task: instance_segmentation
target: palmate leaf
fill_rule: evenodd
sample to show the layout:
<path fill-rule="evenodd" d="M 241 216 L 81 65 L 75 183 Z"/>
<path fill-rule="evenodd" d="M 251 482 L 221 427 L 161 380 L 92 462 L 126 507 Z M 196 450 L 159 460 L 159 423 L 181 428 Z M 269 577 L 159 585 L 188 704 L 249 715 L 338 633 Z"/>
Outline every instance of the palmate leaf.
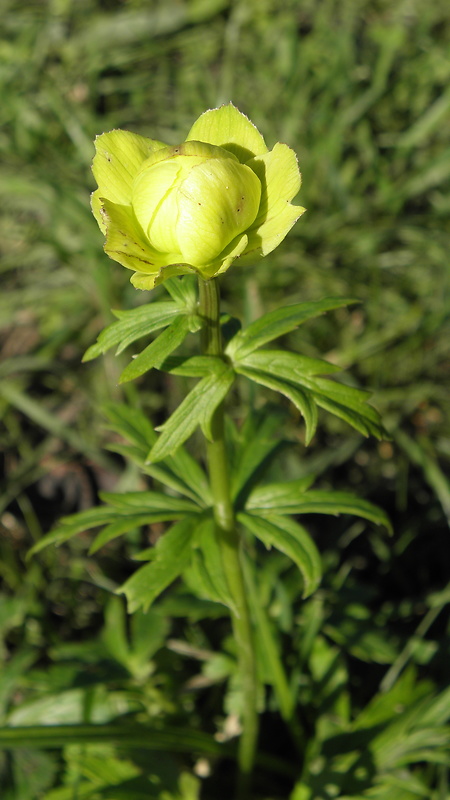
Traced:
<path fill-rule="evenodd" d="M 278 511 L 291 504 L 294 505 L 297 501 L 301 502 L 303 497 L 315 479 L 315 475 L 308 475 L 298 479 L 280 483 L 272 483 L 257 487 L 250 494 L 246 502 L 246 508 L 249 510 L 264 513 L 265 510 L 274 509 Z M 289 511 L 280 511 L 280 513 L 296 513 Z"/>
<path fill-rule="evenodd" d="M 331 297 L 324 300 L 286 306 L 266 314 L 235 335 L 228 344 L 226 352 L 233 359 L 243 359 L 266 343 L 290 332 L 307 320 L 317 316 L 327 311 L 360 302 L 351 298 L 335 298 Z"/>
<path fill-rule="evenodd" d="M 149 463 L 162 460 L 174 453 L 181 444 L 188 438 L 199 424 L 207 437 L 211 439 L 210 422 L 215 410 L 228 392 L 234 380 L 234 373 L 222 360 L 218 369 L 201 380 L 187 396 L 173 414 L 159 429 L 161 433 L 156 443 L 152 448 L 147 459 Z"/>
<path fill-rule="evenodd" d="M 187 566 L 191 558 L 193 537 L 201 519 L 201 514 L 194 514 L 176 523 L 160 537 L 155 547 L 155 554 L 151 562 L 138 569 L 136 573 L 123 584 L 118 591 L 126 596 L 130 614 L 140 608 L 147 610 L 158 595 L 174 581 L 183 571 Z"/>
<path fill-rule="evenodd" d="M 194 500 L 203 507 L 212 505 L 211 492 L 207 478 L 202 468 L 197 462 L 182 446 L 172 456 L 167 458 L 164 463 L 156 465 L 144 463 L 149 450 L 157 441 L 158 437 L 146 416 L 140 409 L 117 403 L 111 403 L 104 406 L 104 411 L 111 423 L 110 428 L 128 441 L 130 445 L 113 444 L 108 448 L 122 454 L 140 465 L 144 471 L 156 480 L 170 488 Z"/>
<path fill-rule="evenodd" d="M 281 393 L 290 399 L 304 416 L 306 427 L 306 445 L 310 442 L 317 425 L 317 406 L 322 407 L 347 422 L 365 436 L 372 435 L 379 439 L 389 438 L 381 423 L 378 412 L 367 403 L 371 393 L 320 376 L 340 371 L 337 367 L 319 359 L 312 359 L 289 352 L 273 350 L 263 350 L 249 355 L 239 361 L 233 362 L 236 372 L 243 374 L 256 382 Z"/>
<path fill-rule="evenodd" d="M 132 492 L 121 494 L 101 493 L 100 498 L 117 510 L 117 518 L 103 529 L 96 537 L 88 552 L 91 556 L 107 543 L 134 528 L 151 523 L 177 520 L 182 519 L 189 513 L 194 513 L 198 511 L 198 506 L 190 501 L 155 492 Z"/>
<path fill-rule="evenodd" d="M 114 522 L 117 517 L 116 510 L 112 508 L 104 506 L 100 506 L 62 518 L 55 530 L 51 531 L 39 540 L 30 550 L 27 555 L 29 557 L 39 552 L 50 544 L 60 545 L 71 538 L 78 533 Z"/>
<path fill-rule="evenodd" d="M 211 372 L 221 370 L 223 361 L 220 357 L 208 355 L 200 355 L 198 356 L 169 356 L 159 365 L 159 369 L 174 375 L 186 377 L 205 377 L 211 374 Z"/>
<path fill-rule="evenodd" d="M 210 589 L 210 594 L 208 599 L 221 603 L 237 614 L 237 611 L 229 589 L 223 566 L 223 560 L 221 551 L 216 532 L 216 524 L 213 517 L 209 515 L 199 527 L 196 534 L 195 540 L 201 559 L 201 564 L 204 569 L 205 577 Z"/>
<path fill-rule="evenodd" d="M 345 421 L 365 436 L 371 435 L 380 440 L 391 438 L 383 426 L 379 415 L 375 408 L 367 404 L 371 393 L 334 381 L 315 377 L 308 381 L 310 387 L 317 405 Z"/>
<path fill-rule="evenodd" d="M 288 382 L 268 373 L 240 364 L 235 364 L 234 367 L 236 372 L 245 376 L 251 380 L 272 390 L 281 393 L 293 403 L 302 415 L 305 421 L 306 430 L 305 443 L 309 444 L 315 433 L 318 421 L 318 415 L 317 408 L 312 395 L 308 390 Z"/>
<path fill-rule="evenodd" d="M 184 340 L 186 336 L 190 331 L 190 321 L 188 316 L 178 316 L 172 322 L 169 327 L 145 348 L 123 371 L 118 382 L 123 383 L 139 377 L 165 360 Z"/>
<path fill-rule="evenodd" d="M 131 514 L 124 517 L 120 517 L 104 527 L 100 533 L 95 538 L 89 549 L 89 555 L 93 555 L 104 546 L 118 537 L 134 530 L 141 526 L 148 525 L 152 523 L 168 521 L 179 518 L 173 514 L 168 515 L 163 513 L 147 514 Z M 184 517 L 184 513 L 178 516 Z"/>
<path fill-rule="evenodd" d="M 302 526 L 290 519 L 274 513 L 269 516 L 262 517 L 253 513 L 240 512 L 237 516 L 238 521 L 259 539 L 269 548 L 274 547 L 291 558 L 300 570 L 304 583 L 303 597 L 307 597 L 315 591 L 321 581 L 322 571 L 320 555 L 310 535 Z"/>
<path fill-rule="evenodd" d="M 100 495 L 101 499 L 118 510 L 119 513 L 134 512 L 144 513 L 146 511 L 156 512 L 169 510 L 189 513 L 198 511 L 197 505 L 188 500 L 176 498 L 159 492 L 151 491 L 135 491 L 137 492 L 116 493 L 102 492 Z"/>
<path fill-rule="evenodd" d="M 344 731 L 334 732 L 332 727 L 325 733 L 326 739 L 316 740 L 316 747 L 311 751 L 313 760 L 320 758 L 324 765 L 320 771 L 308 769 L 308 762 L 305 767 L 303 781 L 296 785 L 292 798 L 304 798 L 321 797 L 327 794 L 326 787 L 333 784 L 339 775 L 339 788 L 347 800 L 357 798 L 372 797 L 378 800 L 421 797 L 427 800 L 432 797 L 438 800 L 439 795 L 431 792 L 423 788 L 418 779 L 424 774 L 421 770 L 408 771 L 408 765 L 447 764 L 450 751 L 450 729 L 447 724 L 450 717 L 450 688 L 439 693 L 430 691 L 430 683 L 419 681 L 414 668 L 408 668 L 388 692 L 379 692 Z M 373 771 L 360 768 L 367 764 L 373 765 Z"/>
<path fill-rule="evenodd" d="M 105 353 L 113 347 L 117 345 L 117 355 L 121 352 L 131 343 L 155 331 L 168 326 L 178 316 L 182 314 L 180 307 L 176 302 L 162 301 L 138 307 L 134 309 L 123 311 L 112 311 L 118 320 L 107 327 L 99 334 L 97 342 L 87 349 L 82 361 L 89 361 Z"/>
<path fill-rule="evenodd" d="M 237 362 L 255 369 L 274 374 L 281 379 L 301 384 L 309 377 L 326 375 L 340 372 L 341 368 L 322 359 L 312 358 L 288 351 L 271 349 L 256 351 L 242 359 L 238 359 Z"/>
<path fill-rule="evenodd" d="M 41 539 L 29 552 L 30 556 L 38 552 L 50 544 L 60 545 L 77 534 L 98 527 L 103 527 L 102 531 L 95 539 L 90 551 L 92 553 L 111 540 L 138 527 L 155 522 L 171 521 L 180 519 L 191 513 L 198 511 L 198 506 L 190 501 L 155 492 L 136 492 L 130 493 L 101 495 L 107 504 L 68 516 L 62 519 L 56 528 Z"/>
<path fill-rule="evenodd" d="M 322 514 L 331 515 L 348 514 L 364 518 L 379 525 L 384 525 L 392 534 L 392 527 L 389 519 L 382 509 L 373 504 L 350 493 L 337 491 L 307 490 L 312 480 L 309 476 L 296 481 L 271 484 L 255 489 L 248 498 L 246 505 L 246 509 L 259 515 L 270 514 L 274 512 L 278 514 Z"/>
<path fill-rule="evenodd" d="M 278 453 L 290 443 L 279 439 L 278 433 L 282 419 L 282 415 L 279 408 L 267 405 L 262 411 L 255 410 L 248 416 L 239 432 L 231 467 L 231 489 L 232 497 L 238 507 L 242 507 L 244 499 Z"/>
<path fill-rule="evenodd" d="M 418 729 L 392 741 L 384 741 L 382 745 L 378 740 L 374 744 L 374 751 L 385 768 L 391 766 L 396 768 L 420 762 L 448 765 L 450 753 L 450 726 L 437 726 L 429 729 L 421 725 Z"/>

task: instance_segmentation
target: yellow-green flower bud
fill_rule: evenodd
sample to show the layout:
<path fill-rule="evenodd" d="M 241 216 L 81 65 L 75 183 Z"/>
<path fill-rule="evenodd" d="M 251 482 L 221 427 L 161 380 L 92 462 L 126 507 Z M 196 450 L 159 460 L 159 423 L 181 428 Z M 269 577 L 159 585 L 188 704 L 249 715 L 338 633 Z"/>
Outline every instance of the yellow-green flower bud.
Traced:
<path fill-rule="evenodd" d="M 117 130 L 97 137 L 93 171 L 99 187 L 92 197 L 93 212 L 106 238 L 105 250 L 110 257 L 136 272 L 131 280 L 138 288 L 149 289 L 169 276 L 195 271 L 205 278 L 210 278 L 226 270 L 236 258 L 245 264 L 274 250 L 304 210 L 289 203 L 300 188 L 300 176 L 295 155 L 286 145 L 278 144 L 269 153 L 262 137 L 250 121 L 233 106 L 229 105 L 205 113 L 197 120 L 184 143 L 173 147 L 124 131 Z"/>

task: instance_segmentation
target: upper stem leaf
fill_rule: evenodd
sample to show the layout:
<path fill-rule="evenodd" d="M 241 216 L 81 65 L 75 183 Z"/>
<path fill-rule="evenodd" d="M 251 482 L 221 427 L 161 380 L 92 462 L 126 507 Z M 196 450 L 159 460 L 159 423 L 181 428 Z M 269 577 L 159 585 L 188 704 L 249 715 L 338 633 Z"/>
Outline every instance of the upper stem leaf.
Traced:
<path fill-rule="evenodd" d="M 199 424 L 208 433 L 212 415 L 217 407 L 227 394 L 234 381 L 234 371 L 224 362 L 217 360 L 217 369 L 200 381 L 195 386 L 172 415 L 159 429 L 161 433 L 157 441 L 150 451 L 147 461 L 152 462 L 159 461 L 173 454 L 181 444 L 188 439 Z"/>
<path fill-rule="evenodd" d="M 359 302 L 360 301 L 350 298 L 333 298 L 286 306 L 268 313 L 264 315 L 234 336 L 229 343 L 226 350 L 227 354 L 233 359 L 241 359 L 253 352 L 268 342 L 290 332 L 307 320 L 330 310 Z"/>

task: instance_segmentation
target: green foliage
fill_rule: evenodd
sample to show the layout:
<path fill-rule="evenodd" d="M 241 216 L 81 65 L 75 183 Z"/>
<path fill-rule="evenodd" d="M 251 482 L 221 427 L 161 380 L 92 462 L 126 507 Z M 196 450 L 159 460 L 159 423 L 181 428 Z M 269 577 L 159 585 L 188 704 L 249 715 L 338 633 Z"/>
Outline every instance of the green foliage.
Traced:
<path fill-rule="evenodd" d="M 135 359 L 123 372 L 120 378 L 120 382 L 125 382 L 139 377 L 154 367 L 162 363 L 167 357 L 172 352 L 183 342 L 189 330 L 189 320 L 186 317 L 173 321 L 170 326 L 140 353 Z"/>
<path fill-rule="evenodd" d="M 158 461 L 174 453 L 180 445 L 185 442 L 199 424 L 208 440 L 212 438 L 211 427 L 213 414 L 232 386 L 234 379 L 233 371 L 223 362 L 219 362 L 216 369 L 211 370 L 208 375 L 195 386 L 168 420 L 158 428 L 162 433 L 148 455 L 148 462 Z"/>
<path fill-rule="evenodd" d="M 389 693 L 375 698 L 347 728 L 345 733 L 338 734 L 328 731 L 324 738 L 320 737 L 310 751 L 314 754 L 305 769 L 305 778 L 296 786 L 291 798 L 305 800 L 316 796 L 333 797 L 337 789 L 345 798 L 382 798 L 429 796 L 424 778 L 419 769 L 415 775 L 405 772 L 405 767 L 413 763 L 423 762 L 447 765 L 450 748 L 450 727 L 444 723 L 449 717 L 448 692 L 441 695 L 438 701 L 426 684 L 416 684 L 414 672 L 408 671 Z M 433 793 L 433 798 L 440 795 Z"/>
<path fill-rule="evenodd" d="M 111 424 L 111 428 L 128 442 L 127 444 L 117 443 L 111 445 L 111 449 L 133 460 L 146 472 L 156 480 L 170 489 L 178 492 L 190 498 L 203 507 L 212 503 L 210 488 L 205 473 L 197 462 L 183 447 L 179 447 L 174 455 L 165 459 L 165 463 L 161 465 L 148 464 L 145 460 L 150 448 L 157 442 L 157 436 L 148 419 L 139 409 L 131 408 L 123 404 L 109 404 L 104 407 Z"/>
<path fill-rule="evenodd" d="M 230 360 L 234 371 L 287 397 L 303 415 L 306 425 L 306 444 L 310 442 L 316 431 L 318 420 L 317 405 L 345 420 L 363 434 L 385 439 L 387 435 L 374 408 L 367 405 L 368 394 L 353 387 L 323 379 L 319 376 L 335 373 L 339 368 L 322 360 L 279 350 L 258 350 L 261 346 L 291 331 L 307 320 L 328 310 L 347 305 L 353 301 L 332 299 L 286 307 L 265 315 L 233 336 L 228 343 L 225 355 Z M 179 292 L 178 308 L 183 308 L 184 314 L 179 316 L 126 367 L 119 380 L 123 382 L 139 377 L 156 366 L 173 374 L 203 378 L 184 400 L 171 418 L 158 428 L 163 432 L 147 457 L 149 462 L 161 460 L 174 453 L 191 435 L 199 424 L 207 438 L 211 438 L 211 422 L 214 410 L 224 398 L 233 383 L 233 373 L 223 361 L 214 356 L 170 357 L 171 353 L 180 346 L 192 326 L 194 296 L 189 278 L 186 290 L 182 288 L 186 278 L 171 280 L 172 291 Z M 127 312 L 126 325 L 120 322 L 108 328 L 109 338 L 100 336 L 97 348 L 88 350 L 88 358 L 94 357 L 115 343 L 120 353 L 130 341 L 130 325 L 135 339 L 138 326 L 131 323 L 133 312 Z M 166 303 L 151 304 L 150 320 L 167 323 Z M 139 308 L 138 313 L 139 320 L 143 316 Z"/>
<path fill-rule="evenodd" d="M 187 518 L 172 526 L 161 538 L 151 555 L 151 563 L 140 568 L 120 589 L 126 596 L 130 613 L 141 607 L 146 610 L 157 596 L 171 583 L 177 578 L 190 561 L 192 546 L 192 538 L 198 522 L 195 516 Z"/>
<path fill-rule="evenodd" d="M 93 345 L 87 350 L 83 360 L 88 361 L 97 357 L 117 345 L 117 355 L 136 340 L 171 324 L 176 316 L 180 316 L 180 307 L 175 303 L 167 301 L 148 305 L 129 311 L 112 311 L 119 321 L 107 327 L 100 333 L 97 343 Z"/>
<path fill-rule="evenodd" d="M 330 298 L 325 300 L 281 308 L 266 314 L 251 324 L 243 331 L 238 332 L 228 345 L 227 352 L 230 357 L 239 361 L 244 359 L 265 344 L 294 330 L 305 321 L 332 309 L 339 308 L 357 302 L 350 299 Z"/>
<path fill-rule="evenodd" d="M 275 511 L 280 514 L 303 514 L 314 513 L 336 515 L 342 513 L 353 514 L 383 525 L 392 532 L 391 524 L 385 513 L 378 507 L 353 495 L 344 492 L 312 490 L 308 491 L 310 480 L 300 479 L 296 481 L 268 485 L 255 489 L 249 497 L 245 507 L 250 511 L 260 514 L 269 514 Z"/>
<path fill-rule="evenodd" d="M 321 567 L 320 556 L 313 541 L 304 528 L 292 520 L 280 517 L 275 513 L 267 517 L 263 518 L 255 514 L 239 513 L 238 520 L 253 533 L 269 548 L 273 546 L 290 557 L 299 568 L 302 574 L 304 585 L 303 597 L 307 597 L 318 588 L 321 576 Z"/>

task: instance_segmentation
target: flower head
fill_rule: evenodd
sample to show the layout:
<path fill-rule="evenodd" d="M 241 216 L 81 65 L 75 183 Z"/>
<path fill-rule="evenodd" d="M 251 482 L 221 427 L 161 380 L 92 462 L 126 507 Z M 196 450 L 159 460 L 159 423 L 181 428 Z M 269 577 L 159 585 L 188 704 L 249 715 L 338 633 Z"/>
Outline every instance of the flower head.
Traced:
<path fill-rule="evenodd" d="M 285 144 L 277 144 L 269 152 L 260 133 L 247 117 L 231 104 L 205 112 L 194 124 L 185 142 L 174 147 L 125 131 L 117 130 L 97 136 L 93 172 L 99 188 L 92 195 L 92 211 L 106 238 L 105 251 L 110 257 L 135 272 L 130 280 L 137 288 L 150 289 L 168 277 L 194 272 L 207 279 L 226 271 L 235 260 L 240 264 L 247 264 L 271 252 L 283 239 L 305 209 L 290 203 L 299 190 L 301 181 L 295 153 Z"/>

